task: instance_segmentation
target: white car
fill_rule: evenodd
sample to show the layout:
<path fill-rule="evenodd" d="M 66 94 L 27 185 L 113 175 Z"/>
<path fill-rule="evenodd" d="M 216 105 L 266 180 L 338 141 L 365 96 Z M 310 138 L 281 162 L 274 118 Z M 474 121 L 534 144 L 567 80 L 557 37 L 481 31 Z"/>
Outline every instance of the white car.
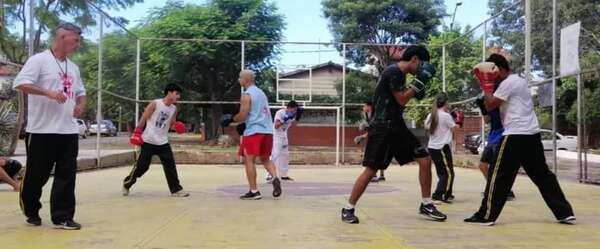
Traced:
<path fill-rule="evenodd" d="M 577 136 L 566 136 L 556 132 L 556 136 L 557 150 L 577 151 L 577 145 L 578 141 Z M 552 130 L 541 129 L 541 133 L 542 143 L 545 151 L 551 151 L 553 148 L 552 134 Z"/>
<path fill-rule="evenodd" d="M 79 136 L 80 136 L 85 139 L 88 135 L 89 134 L 89 130 L 88 130 L 87 126 L 83 120 L 79 119 L 75 119 L 74 121 L 78 126 L 78 132 Z"/>

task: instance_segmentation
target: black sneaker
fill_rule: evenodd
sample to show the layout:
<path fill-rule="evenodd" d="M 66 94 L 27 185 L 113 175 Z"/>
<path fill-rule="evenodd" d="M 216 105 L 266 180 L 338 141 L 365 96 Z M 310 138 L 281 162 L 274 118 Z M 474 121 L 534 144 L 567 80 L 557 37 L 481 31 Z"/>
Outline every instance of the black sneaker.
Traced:
<path fill-rule="evenodd" d="M 39 216 L 36 216 L 32 217 L 28 217 L 26 221 L 28 225 L 35 226 L 40 226 L 42 225 L 42 221 L 40 217 Z"/>
<path fill-rule="evenodd" d="M 496 222 L 485 219 L 477 214 L 474 214 L 474 215 L 468 218 L 464 219 L 464 222 L 486 226 L 493 226 L 495 223 Z"/>
<path fill-rule="evenodd" d="M 72 220 L 67 220 L 62 222 L 56 223 L 54 223 L 54 227 L 55 229 L 72 230 L 77 230 L 81 229 L 81 225 L 78 223 Z"/>
<path fill-rule="evenodd" d="M 443 204 L 441 203 L 445 202 L 442 197 L 434 196 L 432 196 L 432 200 L 433 204 L 438 205 Z"/>
<path fill-rule="evenodd" d="M 559 222 L 559 223 L 563 224 L 574 225 L 576 224 L 576 220 L 575 216 L 569 216 L 563 219 L 558 220 Z"/>
<path fill-rule="evenodd" d="M 386 180 L 385 176 L 380 176 L 378 179 L 378 181 L 386 181 Z"/>
<path fill-rule="evenodd" d="M 507 196 L 507 201 L 513 201 L 516 197 L 513 191 L 511 190 Z"/>
<path fill-rule="evenodd" d="M 419 213 L 433 220 L 438 221 L 443 221 L 447 219 L 446 215 L 437 210 L 433 203 L 425 204 L 421 203 L 419 210 Z"/>
<path fill-rule="evenodd" d="M 273 191 L 272 193 L 273 197 L 278 197 L 282 194 L 281 183 L 279 179 L 280 178 L 274 178 L 272 182 L 273 187 Z"/>
<path fill-rule="evenodd" d="M 357 224 L 359 223 L 359 219 L 354 214 L 355 209 L 354 208 L 350 209 L 343 208 L 341 212 L 341 218 L 343 222 L 350 224 Z"/>
<path fill-rule="evenodd" d="M 288 181 L 294 181 L 294 179 L 288 176 L 284 177 L 281 177 L 281 180 Z"/>
<path fill-rule="evenodd" d="M 243 195 L 240 196 L 240 199 L 245 200 L 258 200 L 262 198 L 261 193 L 258 191 L 254 193 L 251 191 L 249 191 Z"/>

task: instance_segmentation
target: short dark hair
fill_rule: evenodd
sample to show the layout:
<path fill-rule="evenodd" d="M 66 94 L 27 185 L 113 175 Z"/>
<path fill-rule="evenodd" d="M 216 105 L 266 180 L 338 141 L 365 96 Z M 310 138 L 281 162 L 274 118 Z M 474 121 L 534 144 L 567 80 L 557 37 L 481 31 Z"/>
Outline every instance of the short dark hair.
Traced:
<path fill-rule="evenodd" d="M 287 103 L 287 108 L 296 108 L 298 107 L 298 103 L 296 101 L 292 100 Z"/>
<path fill-rule="evenodd" d="M 363 102 L 363 103 L 368 106 L 372 106 L 373 105 L 372 101 L 368 100 L 366 101 Z"/>
<path fill-rule="evenodd" d="M 493 54 L 491 54 L 486 60 L 486 62 L 493 62 L 497 67 L 502 68 L 508 71 L 510 71 L 509 63 L 508 62 L 505 57 L 499 54 L 495 53 Z"/>
<path fill-rule="evenodd" d="M 61 22 L 55 29 L 55 34 L 57 33 L 59 29 L 62 29 L 70 31 L 78 34 L 81 35 L 82 31 L 82 29 L 78 26 L 72 23 L 68 22 Z"/>
<path fill-rule="evenodd" d="M 166 95 L 170 92 L 176 91 L 177 92 L 182 93 L 182 89 L 179 85 L 172 83 L 170 83 L 166 85 L 164 89 L 164 95 Z"/>
<path fill-rule="evenodd" d="M 413 56 L 417 56 L 421 61 L 430 61 L 430 56 L 429 52 L 424 46 L 418 45 L 412 45 L 407 47 L 404 51 L 402 55 L 401 61 L 409 61 L 411 60 Z"/>

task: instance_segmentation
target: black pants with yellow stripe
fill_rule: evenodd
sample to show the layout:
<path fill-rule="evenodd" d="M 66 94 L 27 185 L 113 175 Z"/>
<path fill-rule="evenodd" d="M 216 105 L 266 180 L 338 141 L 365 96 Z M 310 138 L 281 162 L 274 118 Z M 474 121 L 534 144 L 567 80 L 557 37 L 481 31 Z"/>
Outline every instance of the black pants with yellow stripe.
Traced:
<path fill-rule="evenodd" d="M 435 166 L 438 178 L 437 186 L 432 196 L 432 198 L 439 200 L 446 200 L 452 196 L 453 186 L 455 175 L 453 167 L 452 155 L 451 150 L 449 145 L 445 145 L 442 149 L 435 149 L 427 148 L 430 154 L 433 162 Z"/>
<path fill-rule="evenodd" d="M 40 199 L 42 193 L 42 189 L 49 179 L 52 169 L 54 169 L 54 176 L 51 193 L 50 202 L 50 212 L 53 223 L 58 223 L 68 220 L 72 220 L 75 212 L 75 185 L 77 165 L 78 145 L 78 134 L 27 134 L 26 139 L 26 151 L 27 157 L 25 175 L 21 182 L 20 201 L 21 209 L 27 217 L 37 217 L 38 213 L 42 206 Z"/>
<path fill-rule="evenodd" d="M 138 178 L 144 175 L 150 167 L 152 156 L 157 155 L 161 161 L 169 189 L 171 193 L 175 193 L 181 190 L 182 188 L 179 181 L 173 154 L 170 144 L 156 145 L 145 143 L 141 147 L 140 154 L 130 174 L 123 180 L 123 186 L 128 189 L 134 185 Z"/>
<path fill-rule="evenodd" d="M 540 133 L 531 135 L 507 135 L 503 137 L 496 154 L 495 166 L 491 167 L 489 173 L 482 203 L 478 213 L 482 217 L 490 221 L 496 221 L 502 210 L 507 198 L 507 195 L 511 189 L 519 169 L 521 165 L 529 177 L 538 188 L 544 200 L 553 213 L 556 219 L 563 219 L 574 214 L 570 204 L 563 193 L 556 177 L 549 169 L 545 158 Z"/>

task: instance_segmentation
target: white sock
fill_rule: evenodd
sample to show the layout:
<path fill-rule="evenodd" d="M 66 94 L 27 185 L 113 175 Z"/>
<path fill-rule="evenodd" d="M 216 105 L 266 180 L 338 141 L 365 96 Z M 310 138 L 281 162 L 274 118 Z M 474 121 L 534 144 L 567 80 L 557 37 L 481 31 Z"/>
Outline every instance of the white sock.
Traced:
<path fill-rule="evenodd" d="M 432 198 L 428 197 L 426 198 L 422 198 L 422 203 L 426 205 L 429 204 L 433 203 Z"/>
<path fill-rule="evenodd" d="M 257 193 L 259 191 L 257 190 L 250 190 L 252 194 L 253 193 Z"/>
<path fill-rule="evenodd" d="M 354 209 L 355 205 L 353 205 L 349 203 L 348 202 L 344 208 L 347 209 Z"/>

